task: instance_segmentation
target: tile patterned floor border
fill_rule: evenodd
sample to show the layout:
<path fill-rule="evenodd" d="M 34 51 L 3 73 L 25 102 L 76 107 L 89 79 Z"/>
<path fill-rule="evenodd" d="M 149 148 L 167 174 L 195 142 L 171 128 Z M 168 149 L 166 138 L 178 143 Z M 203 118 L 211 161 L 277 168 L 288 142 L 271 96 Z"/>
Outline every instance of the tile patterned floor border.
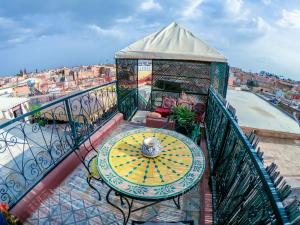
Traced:
<path fill-rule="evenodd" d="M 105 197 L 108 190 L 108 187 L 100 182 L 95 182 L 93 183 L 101 193 L 102 201 L 98 201 L 96 192 L 89 187 L 85 180 L 87 173 L 82 165 L 80 165 L 63 181 L 59 187 L 52 191 L 52 193 L 32 215 L 24 224 L 43 225 L 70 224 L 83 225 L 116 225 L 121 224 L 122 218 L 121 213 L 107 203 Z M 200 185 L 198 185 L 181 198 L 181 203 L 182 209 L 179 211 L 171 200 L 162 202 L 158 204 L 132 214 L 131 219 L 135 220 L 152 221 L 169 221 L 194 220 L 195 224 L 198 225 L 200 220 L 201 201 L 200 196 Z M 127 123 L 122 123 L 114 132 L 112 135 L 137 127 L 133 125 Z M 112 201 L 119 203 L 119 197 L 113 197 Z M 143 202 L 136 201 L 135 206 L 143 205 Z"/>

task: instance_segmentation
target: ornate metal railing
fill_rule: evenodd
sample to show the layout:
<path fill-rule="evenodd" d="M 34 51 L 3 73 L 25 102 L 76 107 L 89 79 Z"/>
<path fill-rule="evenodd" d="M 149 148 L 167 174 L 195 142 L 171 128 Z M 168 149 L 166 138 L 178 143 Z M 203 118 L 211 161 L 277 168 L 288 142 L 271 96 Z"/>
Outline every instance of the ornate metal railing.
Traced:
<path fill-rule="evenodd" d="M 213 208 L 214 224 L 298 224 L 299 220 L 298 207 L 296 201 L 289 204 L 284 199 L 291 193 L 291 187 L 286 184 L 276 169 L 277 167 L 273 164 L 265 168 L 263 161 L 263 155 L 257 145 L 258 139 L 253 133 L 248 137 L 244 134 L 238 125 L 234 109 L 221 97 L 211 88 L 209 92 L 206 123 L 206 134 L 209 153 L 211 172 L 211 181 L 213 193 Z"/>
<path fill-rule="evenodd" d="M 12 120 L 0 125 L 0 202 L 7 202 L 12 207 L 24 196 L 46 175 L 78 146 L 84 142 L 91 135 L 101 127 L 117 113 L 117 101 L 116 86 L 115 81 L 107 84 L 95 87 L 61 98 L 42 106 L 38 109 L 32 111 Z M 84 136 L 78 135 L 79 129 L 83 124 L 91 131 Z M 70 147 L 69 143 L 73 143 Z"/>
<path fill-rule="evenodd" d="M 138 59 L 116 59 L 116 68 L 117 84 L 118 106 L 119 111 L 121 112 L 126 120 L 130 119 L 138 109 Z"/>

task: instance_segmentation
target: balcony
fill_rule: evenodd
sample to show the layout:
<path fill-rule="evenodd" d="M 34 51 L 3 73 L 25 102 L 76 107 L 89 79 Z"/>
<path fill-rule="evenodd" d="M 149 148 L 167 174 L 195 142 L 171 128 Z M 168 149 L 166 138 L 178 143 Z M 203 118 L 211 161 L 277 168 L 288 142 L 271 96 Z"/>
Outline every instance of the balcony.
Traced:
<path fill-rule="evenodd" d="M 246 136 L 238 125 L 235 110 L 226 100 L 228 73 L 228 65 L 225 58 L 215 50 L 206 45 L 201 47 L 209 50 L 206 55 L 184 54 L 162 51 L 154 55 L 146 51 L 142 58 L 152 57 L 152 70 L 151 86 L 149 93 L 143 88 L 143 93 L 148 93 L 148 97 L 142 99 L 139 93 L 138 62 L 126 49 L 116 55 L 117 81 L 66 96 L 42 106 L 17 118 L 0 125 L 0 201 L 8 203 L 10 213 L 18 217 L 26 224 L 130 224 L 134 221 L 145 221 L 151 223 L 156 221 L 167 222 L 192 221 L 197 224 L 299 224 L 300 218 L 297 201 L 286 201 L 291 189 L 280 175 L 275 164 L 265 167 L 263 161 L 263 154 L 257 146 L 258 139 L 254 133 Z M 139 109 L 153 111 L 164 104 L 165 97 L 179 100 L 183 94 L 194 101 L 190 111 L 198 113 L 196 105 L 205 106 L 205 118 L 202 110 L 201 119 L 193 115 L 193 120 L 185 130 L 178 129 L 179 120 L 175 121 L 175 129 L 184 133 L 187 136 L 177 135 L 193 145 L 193 149 L 200 149 L 197 154 L 203 154 L 205 161 L 199 167 L 193 167 L 193 172 L 198 173 L 205 167 L 201 180 L 190 190 L 185 189 L 178 196 L 153 202 L 138 201 L 134 204 L 142 210 L 136 211 L 132 206 L 131 196 L 123 195 L 119 189 L 110 187 L 102 175 L 96 176 L 92 161 L 101 155 L 101 150 L 105 143 L 123 132 L 146 126 L 142 119 L 138 124 L 130 121 Z M 204 44 L 175 24 L 171 24 L 158 35 L 146 37 L 150 38 L 170 35 L 187 34 L 177 40 L 185 40 L 177 49 L 183 49 L 187 46 L 185 38 L 192 38 L 195 43 Z M 168 124 L 171 120 L 166 120 L 161 127 L 173 129 Z M 108 194 L 112 191 L 113 195 L 110 200 L 116 207 L 109 203 Z M 100 167 L 97 160 L 96 173 Z M 136 57 L 141 52 L 133 51 Z M 172 57 L 171 61 L 162 57 Z M 134 49 L 134 43 L 128 50 Z M 153 40 L 148 43 L 157 43 Z M 161 46 L 170 46 L 169 43 Z"/>
<path fill-rule="evenodd" d="M 97 148 L 107 139 L 123 131 L 135 129 L 142 125 L 124 121 L 122 114 L 118 113 L 117 102 L 116 83 L 112 83 L 74 94 L 55 101 L 13 120 L 1 125 L 1 192 L 0 199 L 10 205 L 10 212 L 18 216 L 28 224 L 122 224 L 123 220 L 120 212 L 109 205 L 104 199 L 108 190 L 107 186 L 100 182 L 92 182 L 103 198 L 99 201 L 97 193 L 86 182 L 87 172 L 75 153 L 75 146 L 70 145 L 72 135 L 78 136 L 83 124 L 88 125 L 89 131 L 76 140 L 76 146 L 82 146 L 89 142 Z M 267 223 L 271 221 L 277 224 L 289 224 L 289 220 L 296 220 L 297 216 L 294 203 L 287 205 L 283 200 L 289 194 L 289 189 L 286 185 L 282 185 L 274 167 L 263 168 L 261 153 L 256 151 L 256 139 L 254 135 L 246 137 L 236 123 L 232 108 L 224 105 L 225 100 L 210 88 L 208 100 L 205 135 L 201 135 L 200 146 L 206 157 L 206 168 L 201 182 L 181 199 L 181 210 L 177 209 L 172 201 L 165 201 L 132 214 L 131 220 L 144 221 L 183 221 L 192 220 L 197 224 L 228 224 L 231 220 L 242 224 L 254 220 L 253 224 L 260 222 Z M 84 115 L 89 120 L 84 120 L 78 115 Z M 115 196 L 113 201 L 117 202 L 119 197 Z M 139 206 L 145 204 L 140 201 Z M 83 149 L 88 150 L 89 146 Z"/>

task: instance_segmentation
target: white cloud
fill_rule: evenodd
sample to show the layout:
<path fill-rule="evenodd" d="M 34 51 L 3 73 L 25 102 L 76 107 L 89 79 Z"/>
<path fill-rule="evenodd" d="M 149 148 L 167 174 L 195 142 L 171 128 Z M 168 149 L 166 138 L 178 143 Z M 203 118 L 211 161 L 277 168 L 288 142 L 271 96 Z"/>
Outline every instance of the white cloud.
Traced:
<path fill-rule="evenodd" d="M 198 17 L 201 13 L 201 11 L 197 8 L 205 1 L 203 0 L 187 0 L 185 3 L 186 7 L 182 10 L 181 15 L 183 18 L 184 19 L 193 19 Z"/>
<path fill-rule="evenodd" d="M 2 17 L 0 17 L 0 40 L 1 38 L 0 44 L 0 48 L 5 48 L 13 46 L 16 44 L 20 44 L 26 41 L 28 41 L 32 39 L 36 34 L 33 29 L 25 27 L 18 23 L 17 21 L 10 18 Z"/>
<path fill-rule="evenodd" d="M 17 44 L 22 43 L 28 39 L 25 37 L 15 37 L 17 38 L 10 39 L 7 41 L 8 43 L 13 44 Z"/>
<path fill-rule="evenodd" d="M 4 28 L 12 26 L 16 25 L 14 24 L 16 23 L 12 20 L 8 18 L 2 17 L 0 17 L 0 27 Z"/>
<path fill-rule="evenodd" d="M 129 17 L 120 18 L 115 20 L 115 22 L 120 23 L 128 23 L 132 21 L 133 21 L 133 16 L 127 16 Z"/>
<path fill-rule="evenodd" d="M 300 28 L 300 10 L 295 9 L 291 11 L 290 11 L 283 9 L 282 12 L 282 18 L 276 23 L 279 25 L 283 27 L 290 28 Z"/>
<path fill-rule="evenodd" d="M 161 5 L 157 2 L 153 0 L 147 0 L 143 2 L 142 2 L 139 8 L 143 11 L 156 10 L 160 10 L 162 9 Z"/>
<path fill-rule="evenodd" d="M 254 22 L 255 21 L 257 26 L 257 30 L 265 33 L 269 32 L 272 28 L 268 22 L 266 21 L 261 17 L 256 17 L 258 18 L 254 18 Z"/>
<path fill-rule="evenodd" d="M 22 27 L 18 22 L 9 18 L 1 17 L 0 18 L 0 29 L 5 29 L 9 30 L 13 33 L 20 33 L 25 34 L 30 32 L 33 31 L 29 28 Z"/>
<path fill-rule="evenodd" d="M 123 32 L 118 29 L 111 28 L 107 29 L 102 28 L 99 26 L 95 24 L 90 24 L 92 25 L 88 25 L 88 28 L 96 33 L 100 35 L 105 35 L 117 37 L 119 38 L 123 36 Z"/>
<path fill-rule="evenodd" d="M 157 22 L 153 22 L 155 23 L 143 24 L 141 25 L 140 28 L 145 29 L 147 29 L 158 28 L 161 24 Z"/>
<path fill-rule="evenodd" d="M 241 10 L 241 8 L 243 4 L 243 0 L 226 0 L 225 5 L 226 8 L 228 12 L 235 14 L 239 14 Z"/>
<path fill-rule="evenodd" d="M 262 0 L 262 2 L 266 5 L 268 5 L 272 3 L 272 0 Z"/>

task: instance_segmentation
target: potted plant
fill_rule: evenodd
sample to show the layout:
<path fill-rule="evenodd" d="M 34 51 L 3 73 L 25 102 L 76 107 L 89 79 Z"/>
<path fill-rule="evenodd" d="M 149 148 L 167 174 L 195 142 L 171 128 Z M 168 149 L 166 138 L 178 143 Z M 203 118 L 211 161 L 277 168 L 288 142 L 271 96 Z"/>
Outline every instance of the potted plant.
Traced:
<path fill-rule="evenodd" d="M 20 225 L 22 224 L 20 220 L 14 216 L 10 214 L 8 210 L 9 208 L 7 203 L 4 203 L 0 202 L 0 224 L 7 225 L 5 224 L 10 225 Z"/>
<path fill-rule="evenodd" d="M 194 128 L 194 124 L 195 112 L 194 112 L 186 106 L 178 105 L 180 106 L 173 107 L 171 111 L 171 116 L 175 122 L 175 127 L 176 131 L 186 135 L 190 136 Z"/>

